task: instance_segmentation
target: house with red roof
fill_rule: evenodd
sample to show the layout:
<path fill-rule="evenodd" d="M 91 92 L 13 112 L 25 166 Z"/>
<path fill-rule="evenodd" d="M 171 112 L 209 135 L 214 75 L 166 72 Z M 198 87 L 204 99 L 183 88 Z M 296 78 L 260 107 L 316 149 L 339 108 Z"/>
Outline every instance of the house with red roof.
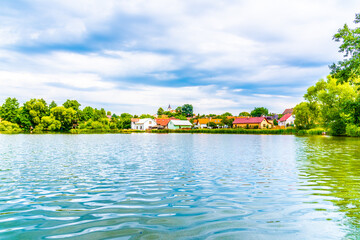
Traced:
<path fill-rule="evenodd" d="M 264 117 L 248 117 L 244 118 L 236 118 L 233 122 L 233 127 L 236 128 L 259 128 L 257 129 L 272 128 L 273 126 L 274 125 L 270 122 Z"/>
<path fill-rule="evenodd" d="M 290 114 L 288 113 L 292 114 L 293 112 L 293 108 L 289 108 L 291 109 L 285 109 L 283 113 L 283 115 Z"/>
<path fill-rule="evenodd" d="M 171 119 L 167 118 L 158 118 L 156 119 L 155 120 L 157 125 L 156 126 L 157 129 L 163 129 L 168 128 L 168 123 L 169 123 Z"/>
<path fill-rule="evenodd" d="M 280 118 L 278 125 L 281 126 L 287 127 L 290 126 L 294 126 L 295 117 L 292 113 L 288 113 L 286 114 Z"/>

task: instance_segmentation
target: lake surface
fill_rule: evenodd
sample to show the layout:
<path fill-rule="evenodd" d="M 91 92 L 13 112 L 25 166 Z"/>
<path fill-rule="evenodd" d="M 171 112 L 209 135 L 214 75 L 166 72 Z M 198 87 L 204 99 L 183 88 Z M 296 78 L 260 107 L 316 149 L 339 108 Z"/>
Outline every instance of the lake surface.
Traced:
<path fill-rule="evenodd" d="M 153 134 L 102 134 L 98 135 L 0 135 L 0 239 L 196 239 L 360 239 L 360 139 L 348 138 L 282 136 L 277 135 Z"/>

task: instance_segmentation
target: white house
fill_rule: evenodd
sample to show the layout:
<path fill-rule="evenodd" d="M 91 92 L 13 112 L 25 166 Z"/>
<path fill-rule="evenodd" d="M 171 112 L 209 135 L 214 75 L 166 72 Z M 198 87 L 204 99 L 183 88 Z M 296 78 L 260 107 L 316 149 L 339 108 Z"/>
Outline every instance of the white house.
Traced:
<path fill-rule="evenodd" d="M 146 118 L 144 119 L 132 119 L 131 122 L 131 129 L 138 130 L 146 130 L 157 125 L 155 120 L 150 118 Z"/>
<path fill-rule="evenodd" d="M 171 120 L 168 124 L 168 129 L 184 129 L 184 128 L 188 129 L 192 127 L 192 124 L 187 120 Z"/>
<path fill-rule="evenodd" d="M 281 126 L 287 127 L 290 126 L 294 126 L 295 116 L 291 114 L 293 113 L 290 113 L 286 114 L 282 117 L 280 119 L 278 125 Z"/>

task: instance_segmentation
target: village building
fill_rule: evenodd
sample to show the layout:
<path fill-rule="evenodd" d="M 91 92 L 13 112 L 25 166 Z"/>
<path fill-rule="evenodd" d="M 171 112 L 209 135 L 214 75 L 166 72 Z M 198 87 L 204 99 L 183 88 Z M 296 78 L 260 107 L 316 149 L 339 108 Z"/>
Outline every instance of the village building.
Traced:
<path fill-rule="evenodd" d="M 170 120 L 168 124 L 168 129 L 191 129 L 192 125 L 188 120 Z"/>
<path fill-rule="evenodd" d="M 172 113 L 176 113 L 176 110 L 173 110 L 170 105 L 170 103 L 167 109 L 168 112 Z"/>
<path fill-rule="evenodd" d="M 157 125 L 154 127 L 152 128 L 163 129 L 167 129 L 168 127 L 168 123 L 169 123 L 171 119 L 167 118 L 167 119 L 162 118 L 159 118 L 155 119 Z"/>
<path fill-rule="evenodd" d="M 146 119 L 131 119 L 131 129 L 138 130 L 146 130 L 153 127 L 157 125 L 154 119 L 148 118 L 144 118 Z"/>
<path fill-rule="evenodd" d="M 294 113 L 293 112 L 293 108 L 289 108 L 291 109 L 285 109 L 283 113 L 283 115 L 290 114 Z"/>
<path fill-rule="evenodd" d="M 197 128 L 207 128 L 209 121 L 209 119 L 205 118 L 201 119 L 198 119 L 194 120 L 194 124 L 195 124 Z"/>
<path fill-rule="evenodd" d="M 286 127 L 290 126 L 294 126 L 295 116 L 291 114 L 293 113 L 287 113 L 289 114 L 285 114 L 284 116 L 280 118 L 279 123 L 278 125 L 281 126 Z"/>
<path fill-rule="evenodd" d="M 261 129 L 272 128 L 273 126 L 273 124 L 268 121 L 265 117 L 249 117 L 245 118 L 236 118 L 233 123 L 233 127 L 236 128 L 256 128 Z"/>

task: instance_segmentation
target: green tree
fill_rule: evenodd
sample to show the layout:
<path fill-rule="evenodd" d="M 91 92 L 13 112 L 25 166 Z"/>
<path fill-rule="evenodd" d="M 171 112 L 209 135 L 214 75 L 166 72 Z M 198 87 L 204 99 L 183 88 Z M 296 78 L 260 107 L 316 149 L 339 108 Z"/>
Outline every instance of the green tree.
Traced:
<path fill-rule="evenodd" d="M 56 120 L 54 116 L 43 116 L 40 123 L 36 128 L 35 126 L 35 131 L 57 131 L 61 129 L 61 122 L 57 120 Z"/>
<path fill-rule="evenodd" d="M 164 114 L 164 109 L 160 107 L 157 111 L 157 115 L 160 116 Z"/>
<path fill-rule="evenodd" d="M 221 115 L 223 117 L 232 116 L 232 114 L 228 112 L 226 112 Z"/>
<path fill-rule="evenodd" d="M 62 105 L 66 108 L 71 108 L 75 110 L 76 111 L 78 111 L 80 106 L 82 105 L 76 100 L 69 100 L 69 99 Z"/>
<path fill-rule="evenodd" d="M 185 116 L 193 116 L 193 106 L 190 104 L 184 104 L 181 108 L 181 113 Z"/>
<path fill-rule="evenodd" d="M 315 122 L 316 120 L 313 113 L 310 108 L 310 103 L 306 102 L 303 102 L 295 106 L 294 111 L 294 115 L 296 116 L 295 121 L 296 128 L 301 129 L 309 129 L 315 126 Z"/>
<path fill-rule="evenodd" d="M 154 118 L 152 115 L 148 114 L 144 114 L 140 115 L 141 120 L 142 119 L 147 118 Z"/>
<path fill-rule="evenodd" d="M 266 115 L 264 116 L 268 115 L 268 109 L 264 107 L 255 107 L 253 111 L 251 111 L 251 116 L 255 117 L 259 117 L 263 115 Z"/>
<path fill-rule="evenodd" d="M 30 121 L 32 126 L 34 127 L 40 123 L 42 117 L 50 115 L 49 114 L 49 109 L 45 100 L 43 99 L 31 99 L 24 104 L 23 108 L 24 114 L 23 113 L 24 118 L 25 116 L 29 117 L 29 121 Z"/>
<path fill-rule="evenodd" d="M 0 116 L 3 120 L 8 121 L 14 123 L 16 123 L 19 106 L 18 100 L 15 98 L 9 98 L 11 97 L 7 98 L 1 107 L 0 114 Z"/>
<path fill-rule="evenodd" d="M 65 130 L 70 130 L 73 126 L 73 124 L 77 122 L 77 115 L 76 111 L 72 108 L 66 108 L 63 106 L 59 106 L 52 109 L 51 110 L 51 115 L 56 119 L 54 120 L 60 121 L 61 125 L 61 127 Z"/>
<path fill-rule="evenodd" d="M 250 113 L 246 112 L 242 112 L 238 115 L 241 117 L 247 117 L 251 116 Z"/>
<path fill-rule="evenodd" d="M 88 121 L 89 119 L 93 119 L 94 117 L 95 112 L 93 108 L 89 106 L 87 106 L 82 110 L 81 119 L 83 121 Z"/>
<path fill-rule="evenodd" d="M 179 106 L 174 110 L 178 113 L 182 113 L 182 108 L 183 107 Z"/>
<path fill-rule="evenodd" d="M 350 81 L 359 84 L 360 68 L 360 28 L 358 27 L 352 29 L 346 24 L 344 24 L 343 28 L 340 28 L 337 33 L 333 36 L 333 40 L 337 41 L 342 43 L 339 48 L 339 52 L 343 53 L 344 60 L 334 63 L 330 66 L 332 76 L 336 78 L 341 82 L 346 82 Z M 354 22 L 356 24 L 360 23 L 360 14 L 356 14 Z"/>
<path fill-rule="evenodd" d="M 53 101 L 49 104 L 49 108 L 51 111 L 52 108 L 57 107 L 57 105 L 55 101 Z"/>

